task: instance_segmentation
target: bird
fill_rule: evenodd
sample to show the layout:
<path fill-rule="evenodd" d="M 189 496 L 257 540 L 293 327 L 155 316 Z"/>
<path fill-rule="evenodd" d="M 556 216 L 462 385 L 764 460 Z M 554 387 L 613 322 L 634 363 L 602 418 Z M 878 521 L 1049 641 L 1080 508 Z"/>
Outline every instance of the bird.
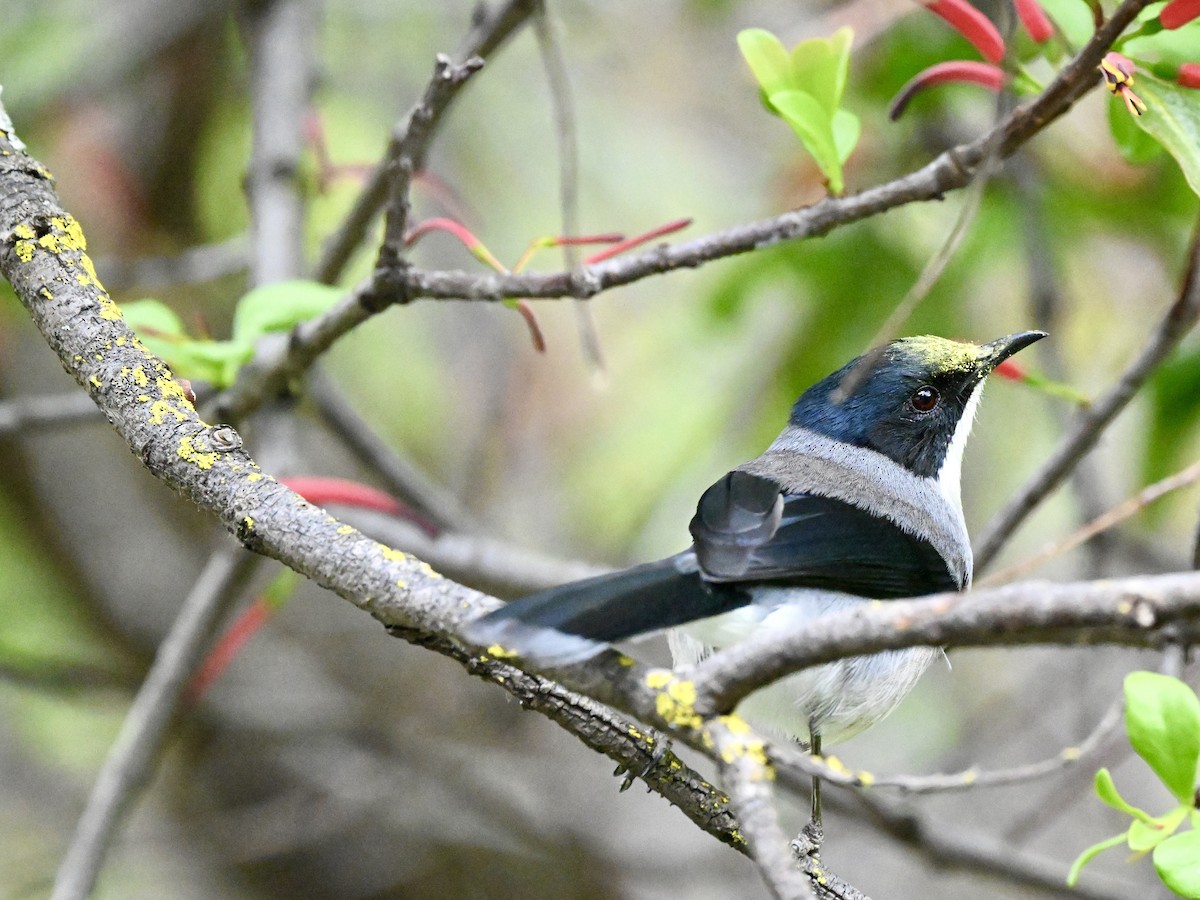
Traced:
<path fill-rule="evenodd" d="M 985 381 L 1000 363 L 1047 335 L 1043 331 L 1021 331 L 980 345 L 930 335 L 900 338 L 865 353 L 807 389 L 796 402 L 781 433 L 762 454 L 725 474 L 702 494 L 689 527 L 691 547 L 659 561 L 554 587 L 517 600 L 466 624 L 463 635 L 476 646 L 500 649 L 535 665 L 555 667 L 587 660 L 614 642 L 668 630 L 675 665 L 688 665 L 762 630 L 783 629 L 865 603 L 968 589 L 972 575 L 972 552 L 961 502 L 961 471 L 964 450 Z M 747 696 L 735 710 L 754 726 L 804 743 L 813 753 L 857 734 L 894 710 L 941 650 L 915 647 L 841 659 L 792 674 Z M 819 784 L 814 778 L 813 821 L 820 825 Z"/>

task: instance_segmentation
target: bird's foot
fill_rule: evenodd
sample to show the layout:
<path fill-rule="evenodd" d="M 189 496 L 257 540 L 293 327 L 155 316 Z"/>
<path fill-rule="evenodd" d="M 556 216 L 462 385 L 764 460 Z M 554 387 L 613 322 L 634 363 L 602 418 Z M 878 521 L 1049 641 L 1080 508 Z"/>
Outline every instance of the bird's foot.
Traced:
<path fill-rule="evenodd" d="M 672 742 L 668 736 L 658 732 L 653 732 L 646 740 L 647 746 L 652 744 L 654 748 L 649 761 L 640 773 L 623 765 L 618 765 L 614 771 L 614 775 L 624 775 L 623 779 L 618 792 L 626 792 L 637 778 L 645 780 L 650 773 L 657 767 L 670 752 L 672 747 Z"/>
<path fill-rule="evenodd" d="M 823 829 L 820 823 L 812 819 L 804 827 L 790 845 L 793 853 L 798 860 L 806 857 L 819 858 L 821 845 L 823 841 Z"/>

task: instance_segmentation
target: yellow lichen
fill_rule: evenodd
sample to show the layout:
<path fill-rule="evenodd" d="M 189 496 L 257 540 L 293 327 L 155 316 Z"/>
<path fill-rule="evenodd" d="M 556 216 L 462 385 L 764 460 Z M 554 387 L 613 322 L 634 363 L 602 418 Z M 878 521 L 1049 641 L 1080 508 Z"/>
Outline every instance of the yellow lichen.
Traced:
<path fill-rule="evenodd" d="M 348 525 L 341 525 L 337 530 L 337 534 L 342 535 L 352 534 L 355 530 L 352 526 Z"/>
<path fill-rule="evenodd" d="M 103 386 L 98 376 L 94 375 L 87 380 L 96 388 L 99 389 Z"/>
<path fill-rule="evenodd" d="M 13 230 L 13 235 L 20 239 L 29 240 L 35 239 L 36 235 L 32 227 L 25 223 L 17 225 Z"/>
<path fill-rule="evenodd" d="M 33 258 L 34 254 L 34 244 L 30 241 L 18 241 L 15 245 L 15 251 L 20 261 L 26 263 L 30 262 Z"/>
<path fill-rule="evenodd" d="M 656 669 L 648 673 L 644 679 L 647 686 L 658 692 L 655 701 L 656 712 L 666 723 L 683 728 L 698 728 L 701 724 L 702 720 L 695 710 L 696 690 L 693 681 L 677 678 L 670 670 Z"/>
<path fill-rule="evenodd" d="M 264 476 L 260 473 L 252 473 L 247 476 L 247 481 L 251 483 L 255 483 L 263 479 Z"/>
<path fill-rule="evenodd" d="M 212 468 L 217 459 L 218 453 L 206 453 L 196 449 L 192 437 L 183 437 L 180 441 L 177 453 L 180 458 L 193 463 L 201 469 L 206 470 Z"/>
<path fill-rule="evenodd" d="M 772 781 L 775 777 L 775 771 L 767 753 L 765 743 L 759 738 L 753 735 L 745 721 L 735 715 L 719 717 L 717 722 L 725 727 L 728 736 L 721 743 L 721 756 L 724 762 L 731 764 L 742 758 L 748 758 L 756 764 L 761 778 Z"/>
<path fill-rule="evenodd" d="M 381 543 L 377 543 L 376 547 L 385 559 L 392 562 L 402 562 L 407 559 L 407 555 L 403 552 L 387 546 Z"/>
<path fill-rule="evenodd" d="M 500 660 L 511 659 L 518 656 L 516 651 L 505 648 L 498 644 L 492 644 L 487 649 L 488 655 L 495 659 Z"/>
<path fill-rule="evenodd" d="M 178 409 L 168 401 L 160 399 L 154 402 L 151 407 L 150 421 L 152 424 L 159 425 L 163 424 L 166 416 L 170 415 L 174 417 L 176 421 L 186 421 L 188 417 L 187 413 Z"/>
<path fill-rule="evenodd" d="M 396 580 L 396 586 L 401 589 L 407 589 L 407 583 L 401 579 Z"/>

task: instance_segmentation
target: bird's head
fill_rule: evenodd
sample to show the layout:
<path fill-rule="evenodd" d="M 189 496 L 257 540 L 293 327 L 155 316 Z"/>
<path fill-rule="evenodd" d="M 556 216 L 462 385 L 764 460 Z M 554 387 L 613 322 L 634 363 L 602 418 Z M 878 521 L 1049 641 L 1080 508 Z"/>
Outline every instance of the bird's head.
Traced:
<path fill-rule="evenodd" d="M 807 390 L 794 405 L 790 423 L 836 440 L 879 452 L 920 477 L 937 477 L 948 459 L 954 461 L 954 481 L 982 384 L 995 367 L 1020 350 L 1046 336 L 1041 330 L 1016 333 L 981 345 L 930 336 L 902 338 L 858 358 Z"/>

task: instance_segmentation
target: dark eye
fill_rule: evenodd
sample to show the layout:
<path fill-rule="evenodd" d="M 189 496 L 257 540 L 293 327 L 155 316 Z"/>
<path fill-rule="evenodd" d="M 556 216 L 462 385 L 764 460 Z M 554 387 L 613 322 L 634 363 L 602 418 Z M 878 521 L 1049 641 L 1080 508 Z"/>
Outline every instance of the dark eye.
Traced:
<path fill-rule="evenodd" d="M 937 405 L 940 399 L 940 394 L 936 389 L 927 385 L 921 387 L 914 392 L 910 398 L 910 402 L 914 409 L 920 412 L 928 412 L 934 409 Z"/>

